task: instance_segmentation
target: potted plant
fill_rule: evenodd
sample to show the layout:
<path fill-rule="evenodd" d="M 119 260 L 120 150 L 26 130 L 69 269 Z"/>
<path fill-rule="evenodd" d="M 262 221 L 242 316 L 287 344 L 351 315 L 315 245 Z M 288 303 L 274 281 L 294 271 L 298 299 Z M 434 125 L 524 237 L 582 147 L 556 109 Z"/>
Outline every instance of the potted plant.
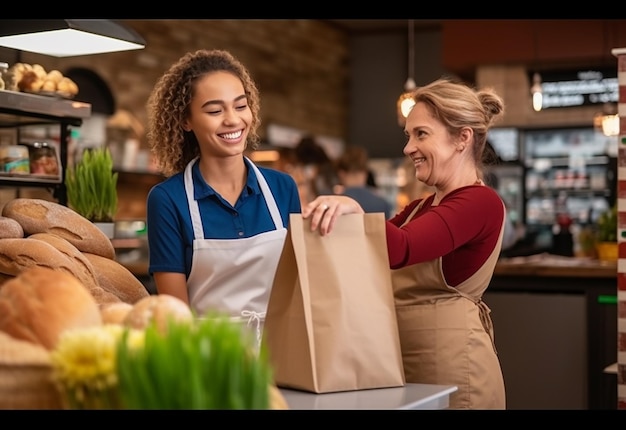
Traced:
<path fill-rule="evenodd" d="M 84 217 L 96 224 L 112 239 L 114 231 L 114 217 L 117 211 L 118 205 L 117 185 L 118 173 L 113 171 L 113 161 L 108 148 L 94 148 L 83 152 L 82 159 L 73 166 L 68 167 L 66 174 L 65 183 L 67 192 L 68 206 Z"/>
<path fill-rule="evenodd" d="M 618 234 L 618 229 L 617 224 L 618 214 L 617 205 L 615 204 L 609 209 L 602 213 L 598 219 L 596 225 L 596 248 L 599 260 L 614 261 L 618 259 L 618 246 L 617 242 Z"/>

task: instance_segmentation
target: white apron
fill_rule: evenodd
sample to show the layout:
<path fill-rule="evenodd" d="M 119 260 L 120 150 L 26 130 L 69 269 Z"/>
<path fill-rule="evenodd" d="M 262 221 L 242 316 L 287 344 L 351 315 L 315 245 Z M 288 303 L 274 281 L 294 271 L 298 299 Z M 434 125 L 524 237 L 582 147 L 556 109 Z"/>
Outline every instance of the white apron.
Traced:
<path fill-rule="evenodd" d="M 276 269 L 287 233 L 271 191 L 259 169 L 252 163 L 250 164 L 255 174 L 275 225 L 276 229 L 247 238 L 237 239 L 205 239 L 198 203 L 194 199 L 192 173 L 192 167 L 197 157 L 186 165 L 184 180 L 194 233 L 192 265 L 187 285 L 191 309 L 200 317 L 211 311 L 216 311 L 230 315 L 233 320 L 245 322 L 256 330 L 257 348 L 261 339 L 263 323 Z"/>

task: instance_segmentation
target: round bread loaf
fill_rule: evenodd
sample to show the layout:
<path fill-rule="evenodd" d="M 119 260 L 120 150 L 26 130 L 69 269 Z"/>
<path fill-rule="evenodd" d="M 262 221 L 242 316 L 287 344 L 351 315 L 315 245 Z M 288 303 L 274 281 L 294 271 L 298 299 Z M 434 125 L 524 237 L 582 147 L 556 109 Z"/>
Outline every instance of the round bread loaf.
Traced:
<path fill-rule="evenodd" d="M 133 273 L 117 261 L 94 254 L 88 253 L 83 253 L 84 257 L 91 263 L 99 285 L 106 291 L 115 295 L 122 301 L 130 304 L 134 304 L 141 299 L 150 295 L 146 288 L 137 278 Z"/>
<path fill-rule="evenodd" d="M 97 227 L 91 222 L 70 208 L 55 202 L 32 198 L 17 198 L 6 202 L 0 215 L 14 219 L 21 225 L 26 236 L 36 233 L 52 233 L 65 239 L 82 252 L 87 252 L 113 259 L 115 258 L 115 250 L 109 238 Z"/>
<path fill-rule="evenodd" d="M 66 273 L 48 268 L 36 266 L 25 270 L 13 279 L 6 282 L 0 290 L 0 330 L 15 338 L 24 340 L 41 345 L 50 351 L 54 348 L 62 332 L 69 329 L 90 327 L 102 325 L 102 317 L 97 303 L 84 285 L 75 277 Z"/>
<path fill-rule="evenodd" d="M 24 238 L 24 231 L 21 225 L 14 219 L 8 217 L 0 216 L 0 239 L 7 238 Z"/>
<path fill-rule="evenodd" d="M 193 322 L 193 315 L 189 306 L 179 298 L 165 294 L 159 294 L 157 295 L 151 295 L 140 300 L 133 305 L 133 309 L 129 312 L 124 321 L 124 326 L 136 329 L 144 329 L 154 322 L 158 330 L 164 333 L 167 329 L 170 320 L 178 322 Z"/>
<path fill-rule="evenodd" d="M 115 303 L 110 303 L 101 305 L 100 309 L 104 325 L 105 324 L 116 324 L 123 325 L 125 319 L 130 311 L 132 310 L 133 306 L 132 304 L 124 302 L 119 302 Z"/>

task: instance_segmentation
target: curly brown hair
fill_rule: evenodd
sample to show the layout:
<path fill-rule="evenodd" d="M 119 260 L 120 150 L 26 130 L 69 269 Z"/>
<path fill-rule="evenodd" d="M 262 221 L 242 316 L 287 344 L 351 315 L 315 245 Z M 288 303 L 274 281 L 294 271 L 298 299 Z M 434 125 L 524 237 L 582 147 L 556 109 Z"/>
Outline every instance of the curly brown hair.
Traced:
<path fill-rule="evenodd" d="M 247 68 L 230 53 L 223 50 L 199 50 L 186 54 L 171 66 L 156 83 L 147 103 L 148 124 L 147 133 L 147 142 L 162 174 L 170 176 L 184 170 L 187 164 L 199 154 L 199 145 L 194 133 L 183 131 L 183 123 L 188 118 L 191 101 L 194 95 L 196 82 L 208 73 L 219 71 L 229 72 L 241 80 L 253 118 L 250 127 L 246 144 L 249 149 L 257 149 L 260 139 L 257 131 L 261 122 L 259 117 L 260 103 L 259 91 Z"/>

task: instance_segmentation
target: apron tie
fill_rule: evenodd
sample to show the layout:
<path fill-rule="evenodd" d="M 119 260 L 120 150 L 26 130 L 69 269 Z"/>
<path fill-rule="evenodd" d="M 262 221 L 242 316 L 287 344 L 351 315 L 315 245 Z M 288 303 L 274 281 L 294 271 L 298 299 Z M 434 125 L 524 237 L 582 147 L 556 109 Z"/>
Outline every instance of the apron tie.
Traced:
<path fill-rule="evenodd" d="M 479 313 L 481 322 L 486 332 L 488 333 L 492 343 L 494 350 L 497 353 L 494 336 L 493 323 L 490 314 L 491 310 L 481 298 L 476 304 L 478 305 L 479 309 Z"/>
<path fill-rule="evenodd" d="M 491 310 L 485 302 L 480 298 L 475 299 L 470 295 L 458 290 L 455 291 L 463 297 L 471 301 L 478 306 L 479 310 L 479 316 L 482 326 L 489 336 L 494 350 L 497 353 L 494 336 L 494 331 L 493 324 L 492 320 L 490 316 Z"/>
<path fill-rule="evenodd" d="M 264 319 L 266 315 L 266 312 L 259 312 L 244 310 L 241 313 L 242 317 L 247 318 L 247 326 L 249 327 L 253 324 L 255 324 L 256 335 L 257 345 L 260 345 L 261 339 L 261 324 Z"/>

